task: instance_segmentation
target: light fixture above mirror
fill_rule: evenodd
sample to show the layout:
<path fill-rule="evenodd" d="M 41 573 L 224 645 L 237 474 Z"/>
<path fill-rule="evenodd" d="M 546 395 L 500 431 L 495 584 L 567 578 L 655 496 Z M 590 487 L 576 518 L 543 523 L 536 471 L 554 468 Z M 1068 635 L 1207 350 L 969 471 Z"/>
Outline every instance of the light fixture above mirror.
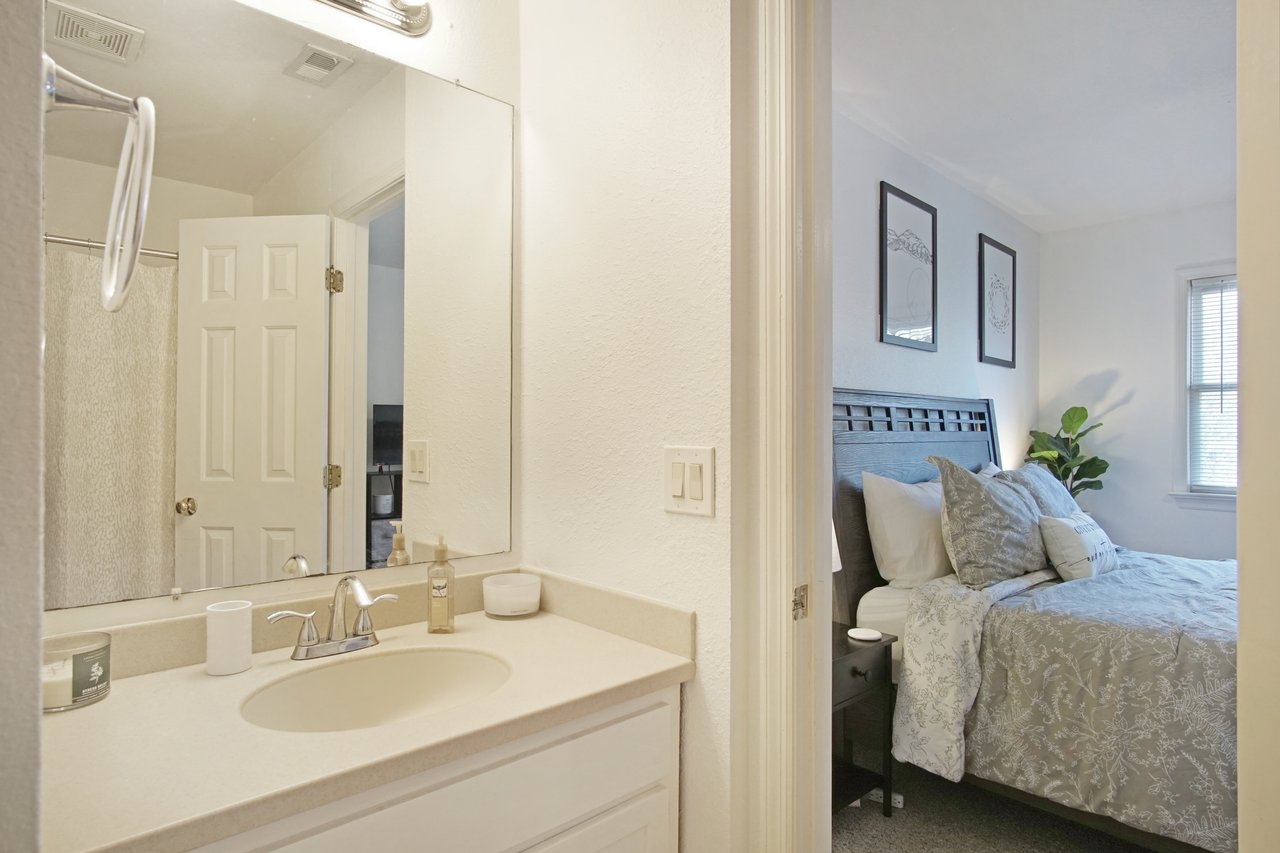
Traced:
<path fill-rule="evenodd" d="M 431 28 L 432 18 L 430 7 L 425 0 L 321 0 L 319 1 L 352 13 L 381 25 L 411 36 L 422 36 Z"/>

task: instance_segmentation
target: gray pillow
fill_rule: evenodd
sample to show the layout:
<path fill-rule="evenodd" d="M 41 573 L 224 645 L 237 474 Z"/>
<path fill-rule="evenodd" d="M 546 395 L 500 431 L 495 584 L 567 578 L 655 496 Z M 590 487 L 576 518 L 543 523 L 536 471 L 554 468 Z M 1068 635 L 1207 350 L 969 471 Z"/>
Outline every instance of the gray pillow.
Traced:
<path fill-rule="evenodd" d="M 1082 511 L 1066 486 L 1041 465 L 1029 463 L 1016 470 L 1000 472 L 996 477 L 1024 487 L 1031 495 L 1042 515 L 1058 518 L 1064 518 Z"/>
<path fill-rule="evenodd" d="M 1040 513 L 1030 493 L 1021 485 L 996 477 L 982 477 L 943 457 L 931 456 L 926 459 L 939 468 L 943 487 L 942 524 L 944 544 L 960 582 L 977 590 L 1048 566 L 1039 524 Z"/>

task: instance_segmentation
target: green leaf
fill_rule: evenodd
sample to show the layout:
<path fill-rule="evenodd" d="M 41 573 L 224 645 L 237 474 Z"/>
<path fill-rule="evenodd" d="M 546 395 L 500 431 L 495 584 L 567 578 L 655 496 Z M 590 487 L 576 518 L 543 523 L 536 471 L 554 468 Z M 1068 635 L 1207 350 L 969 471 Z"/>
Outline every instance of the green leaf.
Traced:
<path fill-rule="evenodd" d="M 1099 477 L 1107 471 L 1109 467 L 1108 462 L 1095 456 L 1091 456 L 1081 461 L 1076 470 L 1076 476 L 1082 479 L 1095 479 Z"/>
<path fill-rule="evenodd" d="M 1037 461 L 1042 459 L 1051 460 L 1057 459 L 1059 455 L 1057 451 L 1053 450 L 1043 450 L 1029 453 L 1027 457 L 1029 461 Z"/>
<path fill-rule="evenodd" d="M 1055 441 L 1055 436 L 1043 431 L 1035 430 L 1031 430 L 1030 433 L 1032 440 L 1030 451 L 1042 451 L 1050 448 L 1050 442 Z"/>
<path fill-rule="evenodd" d="M 1070 491 L 1073 497 L 1084 491 L 1095 490 L 1102 490 L 1103 484 L 1098 480 L 1095 479 L 1091 480 L 1078 481 L 1072 484 Z"/>
<path fill-rule="evenodd" d="M 1083 425 L 1088 418 L 1088 412 L 1086 408 L 1082 406 L 1074 406 L 1066 410 L 1061 419 L 1062 431 L 1069 435 L 1074 435 Z"/>
<path fill-rule="evenodd" d="M 1068 440 L 1055 436 L 1049 436 L 1047 440 L 1045 449 L 1055 450 L 1061 456 L 1068 459 L 1077 455 Z"/>
<path fill-rule="evenodd" d="M 1076 436 L 1076 440 L 1078 441 L 1091 432 L 1099 427 L 1103 425 L 1101 421 L 1092 425 L 1085 429 Z"/>

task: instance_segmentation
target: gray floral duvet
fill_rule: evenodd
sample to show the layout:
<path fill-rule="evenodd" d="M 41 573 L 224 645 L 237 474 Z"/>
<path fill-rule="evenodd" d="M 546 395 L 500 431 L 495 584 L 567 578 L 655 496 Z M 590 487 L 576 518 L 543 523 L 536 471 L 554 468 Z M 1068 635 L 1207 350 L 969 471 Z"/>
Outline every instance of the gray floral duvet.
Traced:
<path fill-rule="evenodd" d="M 1237 573 L 1235 561 L 1202 561 L 1121 550 L 1119 569 L 1095 578 L 1059 584 L 1053 571 L 1037 572 L 978 591 L 964 587 L 951 576 L 930 582 L 913 594 L 907 625 L 894 728 L 894 756 L 956 781 L 968 773 L 1214 851 L 1237 850 L 1236 793 L 1236 712 Z"/>

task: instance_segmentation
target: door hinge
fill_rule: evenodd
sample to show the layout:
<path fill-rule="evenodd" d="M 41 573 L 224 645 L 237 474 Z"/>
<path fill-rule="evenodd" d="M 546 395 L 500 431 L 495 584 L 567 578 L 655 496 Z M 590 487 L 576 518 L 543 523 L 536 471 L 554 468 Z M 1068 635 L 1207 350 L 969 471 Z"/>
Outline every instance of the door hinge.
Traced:
<path fill-rule="evenodd" d="M 332 490 L 342 486 L 342 469 L 340 465 L 330 464 L 325 466 L 324 477 L 324 485 L 327 490 Z"/>
<path fill-rule="evenodd" d="M 795 588 L 792 602 L 793 620 L 799 620 L 808 616 L 808 600 L 809 588 L 806 583 Z"/>
<path fill-rule="evenodd" d="M 330 265 L 326 270 L 325 281 L 326 290 L 330 293 L 342 293 L 344 290 L 344 276 L 343 272 Z"/>

